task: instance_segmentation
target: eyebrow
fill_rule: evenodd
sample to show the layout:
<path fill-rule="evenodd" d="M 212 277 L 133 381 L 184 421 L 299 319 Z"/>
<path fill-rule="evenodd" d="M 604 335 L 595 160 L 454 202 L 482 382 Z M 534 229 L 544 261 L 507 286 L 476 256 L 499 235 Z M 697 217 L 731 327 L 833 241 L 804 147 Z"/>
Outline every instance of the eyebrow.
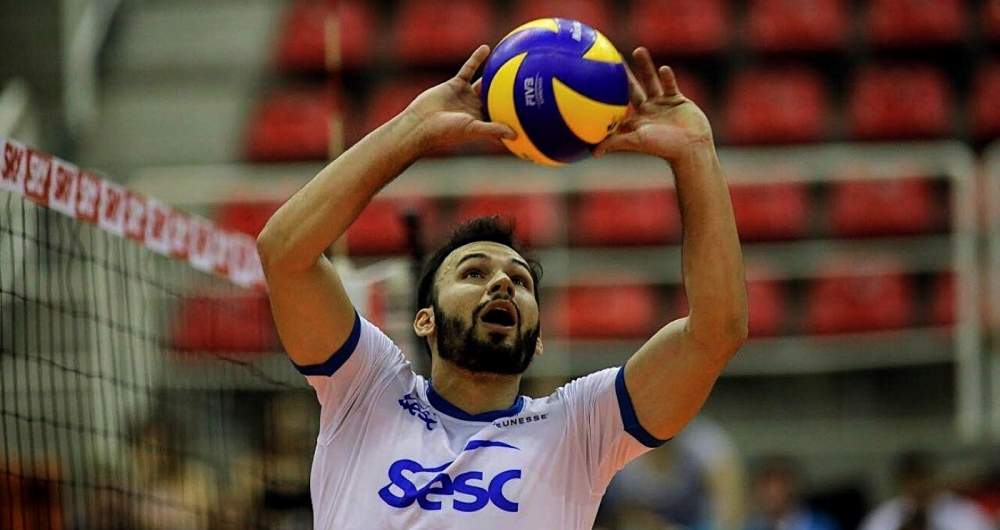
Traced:
<path fill-rule="evenodd" d="M 477 259 L 493 259 L 488 254 L 480 252 L 473 252 L 462 257 L 457 264 L 456 268 L 466 261 Z M 530 275 L 530 268 L 527 263 L 520 259 L 516 258 L 511 258 L 509 262 L 518 265 L 524 268 Z"/>

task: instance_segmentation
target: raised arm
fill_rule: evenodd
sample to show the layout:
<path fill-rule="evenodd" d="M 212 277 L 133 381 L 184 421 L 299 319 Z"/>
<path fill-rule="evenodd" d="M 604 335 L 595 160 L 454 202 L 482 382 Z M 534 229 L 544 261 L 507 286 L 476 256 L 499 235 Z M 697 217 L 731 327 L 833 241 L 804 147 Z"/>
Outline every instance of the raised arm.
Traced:
<path fill-rule="evenodd" d="M 496 139 L 513 136 L 514 132 L 506 126 L 482 121 L 479 86 L 471 84 L 474 73 L 490 52 L 486 45 L 477 49 L 455 77 L 422 93 L 401 113 L 371 133 L 323 169 L 274 214 L 258 238 L 257 245 L 265 273 L 274 319 L 285 350 L 296 364 L 307 365 L 323 363 L 347 340 L 354 322 L 354 309 L 334 266 L 323 254 L 348 228 L 375 194 L 427 151 L 437 146 L 481 139 Z"/>
<path fill-rule="evenodd" d="M 630 77 L 632 103 L 637 112 L 617 133 L 598 146 L 594 154 L 599 156 L 612 151 L 632 151 L 646 153 L 665 159 L 673 170 L 683 226 L 682 255 L 682 278 L 690 309 L 687 316 L 667 324 L 642 346 L 626 363 L 624 378 L 640 424 L 651 434 L 661 439 L 670 438 L 689 422 L 702 406 L 719 375 L 746 339 L 748 312 L 741 251 L 727 184 L 722 174 L 709 122 L 701 110 L 679 92 L 673 73 L 668 67 L 656 68 L 647 50 L 640 48 L 633 53 L 635 74 Z"/>

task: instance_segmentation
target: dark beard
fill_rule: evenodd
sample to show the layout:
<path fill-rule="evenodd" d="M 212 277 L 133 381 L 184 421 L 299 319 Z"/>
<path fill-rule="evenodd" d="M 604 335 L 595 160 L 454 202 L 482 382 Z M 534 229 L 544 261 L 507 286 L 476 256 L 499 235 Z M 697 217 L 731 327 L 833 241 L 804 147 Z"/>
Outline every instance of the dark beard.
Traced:
<path fill-rule="evenodd" d="M 525 372 L 533 360 L 536 346 L 540 331 L 538 325 L 522 333 L 520 318 L 515 331 L 516 337 L 512 345 L 503 344 L 507 335 L 498 333 L 489 333 L 489 339 L 484 340 L 475 335 L 475 325 L 485 304 L 481 304 L 473 313 L 473 324 L 464 330 L 461 318 L 445 315 L 434 301 L 432 304 L 437 320 L 438 357 L 468 371 L 506 375 L 519 375 Z"/>

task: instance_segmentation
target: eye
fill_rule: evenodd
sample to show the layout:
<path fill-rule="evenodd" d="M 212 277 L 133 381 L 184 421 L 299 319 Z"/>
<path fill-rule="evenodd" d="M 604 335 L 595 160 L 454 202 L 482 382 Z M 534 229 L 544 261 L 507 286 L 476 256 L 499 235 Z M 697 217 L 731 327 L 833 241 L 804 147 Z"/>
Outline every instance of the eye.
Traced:
<path fill-rule="evenodd" d="M 519 275 L 513 277 L 512 280 L 515 285 L 519 285 L 525 287 L 527 287 L 529 284 L 528 280 L 524 277 Z"/>
<path fill-rule="evenodd" d="M 475 268 L 470 268 L 462 274 L 462 278 L 484 278 L 480 270 Z"/>

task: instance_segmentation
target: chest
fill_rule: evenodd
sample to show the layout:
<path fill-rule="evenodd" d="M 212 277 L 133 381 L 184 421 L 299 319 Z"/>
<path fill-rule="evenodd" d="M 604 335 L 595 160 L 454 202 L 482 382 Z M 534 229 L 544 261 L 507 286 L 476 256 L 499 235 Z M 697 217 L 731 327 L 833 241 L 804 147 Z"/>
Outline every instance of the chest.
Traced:
<path fill-rule="evenodd" d="M 581 480 L 573 475 L 581 469 L 574 461 L 578 453 L 567 438 L 558 414 L 547 411 L 528 411 L 509 417 L 480 422 L 461 421 L 442 414 L 416 400 L 398 399 L 391 417 L 379 422 L 383 428 L 368 431 L 356 457 L 368 471 L 373 482 L 370 486 L 384 504 L 394 508 L 413 508 L 426 511 L 476 512 L 482 510 L 517 512 L 522 501 L 542 491 L 564 491 L 566 483 Z"/>

